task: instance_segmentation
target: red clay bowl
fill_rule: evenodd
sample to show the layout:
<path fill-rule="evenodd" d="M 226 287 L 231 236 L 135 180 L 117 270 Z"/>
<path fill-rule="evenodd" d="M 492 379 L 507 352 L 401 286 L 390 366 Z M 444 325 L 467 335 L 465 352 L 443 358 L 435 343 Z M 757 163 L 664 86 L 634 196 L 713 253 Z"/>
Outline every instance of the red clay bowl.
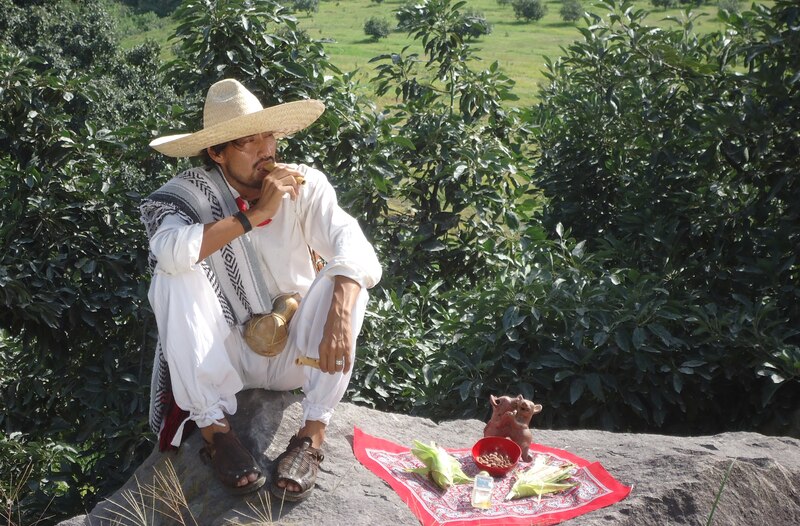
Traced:
<path fill-rule="evenodd" d="M 472 456 L 475 463 L 481 470 L 485 470 L 490 474 L 497 477 L 503 476 L 514 468 L 517 464 L 521 455 L 521 451 L 520 446 L 510 439 L 505 437 L 490 436 L 481 439 L 475 443 L 472 449 Z M 503 454 L 509 458 L 510 462 L 507 466 L 501 466 L 496 463 L 492 465 L 483 462 L 478 458 L 484 455 L 490 455 L 494 453 Z"/>

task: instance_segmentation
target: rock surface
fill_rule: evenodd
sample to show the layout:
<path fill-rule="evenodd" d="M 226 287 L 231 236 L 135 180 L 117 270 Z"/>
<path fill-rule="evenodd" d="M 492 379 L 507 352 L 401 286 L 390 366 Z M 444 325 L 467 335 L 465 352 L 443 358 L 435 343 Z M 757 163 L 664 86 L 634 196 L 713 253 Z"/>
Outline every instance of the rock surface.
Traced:
<path fill-rule="evenodd" d="M 340 404 L 328 430 L 325 454 L 316 488 L 308 501 L 295 505 L 269 501 L 267 486 L 256 494 L 244 497 L 230 496 L 197 456 L 202 440 L 198 432 L 193 433 L 176 454 L 154 451 L 122 489 L 96 507 L 90 514 L 61 522 L 59 526 L 96 526 L 106 524 L 140 524 L 154 525 L 191 524 L 206 526 L 241 524 L 322 525 L 414 525 L 420 523 L 392 489 L 355 459 L 352 448 L 354 425 L 368 433 L 409 447 L 412 439 L 433 440 L 448 448 L 468 447 L 482 436 L 484 422 L 477 420 L 450 421 L 437 424 L 427 419 L 385 413 L 346 403 Z M 693 437 L 614 433 L 591 430 L 534 430 L 534 442 L 569 451 L 589 461 L 599 461 L 618 481 L 633 488 L 629 496 L 621 502 L 562 523 L 570 525 L 699 525 L 707 522 L 724 476 L 733 460 L 732 469 L 713 516 L 713 525 L 800 525 L 800 440 L 742 432 Z M 239 412 L 230 420 L 245 444 L 253 450 L 265 473 L 270 473 L 271 464 L 298 428 L 301 415 L 300 395 L 253 390 L 239 394 Z M 180 517 L 159 502 L 160 512 L 153 512 L 153 492 L 164 498 L 167 474 L 171 465 L 179 481 L 189 510 Z"/>

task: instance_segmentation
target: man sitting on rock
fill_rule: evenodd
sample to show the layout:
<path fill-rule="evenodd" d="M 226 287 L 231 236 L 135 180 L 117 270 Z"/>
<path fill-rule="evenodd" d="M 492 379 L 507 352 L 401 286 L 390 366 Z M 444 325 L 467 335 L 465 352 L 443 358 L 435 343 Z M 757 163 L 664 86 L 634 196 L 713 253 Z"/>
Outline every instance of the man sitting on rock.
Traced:
<path fill-rule="evenodd" d="M 367 290 L 380 280 L 381 269 L 373 249 L 355 220 L 338 206 L 333 188 L 321 172 L 306 165 L 276 163 L 277 140 L 309 126 L 325 111 L 321 101 L 305 100 L 263 108 L 257 98 L 236 80 L 225 79 L 210 87 L 204 105 L 204 128 L 194 133 L 161 137 L 150 143 L 158 152 L 174 157 L 204 156 L 207 165 L 181 172 L 142 202 L 141 213 L 148 234 L 153 274 L 149 297 L 157 322 L 159 339 L 154 363 L 150 425 L 159 436 L 162 449 L 180 444 L 185 424 L 191 420 L 199 427 L 206 445 L 201 454 L 221 481 L 238 494 L 256 490 L 266 481 L 250 452 L 238 440 L 227 417 L 237 410 L 236 394 L 243 389 L 291 390 L 303 387 L 303 423 L 277 460 L 270 490 L 277 497 L 295 501 L 305 499 L 314 486 L 327 425 L 351 378 L 356 338 L 361 328 L 367 300 Z M 246 337 L 247 325 L 265 319 L 272 323 L 266 349 Z M 318 367 L 297 365 L 298 358 L 318 359 Z M 286 307 L 285 299 L 300 301 L 296 313 Z M 321 270 L 317 267 L 314 252 L 327 262 Z M 290 321 L 288 334 L 283 340 L 280 333 Z"/>

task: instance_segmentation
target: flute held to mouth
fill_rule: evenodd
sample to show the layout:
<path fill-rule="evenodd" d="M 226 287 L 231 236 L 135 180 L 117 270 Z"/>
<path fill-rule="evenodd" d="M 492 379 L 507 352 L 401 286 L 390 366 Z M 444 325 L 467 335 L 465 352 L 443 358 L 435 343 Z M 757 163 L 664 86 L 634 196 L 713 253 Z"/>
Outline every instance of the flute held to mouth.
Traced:
<path fill-rule="evenodd" d="M 276 168 L 276 163 L 272 161 L 268 161 L 270 162 L 265 163 L 262 168 L 266 173 L 270 173 L 272 171 Z M 294 175 L 295 182 L 300 185 L 305 185 L 306 183 L 305 178 L 300 175 Z"/>

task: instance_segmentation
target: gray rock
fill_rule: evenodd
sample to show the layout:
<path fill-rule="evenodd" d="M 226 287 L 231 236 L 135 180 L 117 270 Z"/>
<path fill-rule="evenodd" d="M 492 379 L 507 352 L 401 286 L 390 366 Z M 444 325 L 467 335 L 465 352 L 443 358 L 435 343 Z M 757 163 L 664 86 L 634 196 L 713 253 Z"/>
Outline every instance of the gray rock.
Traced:
<path fill-rule="evenodd" d="M 198 525 L 266 524 L 297 525 L 419 525 L 414 515 L 389 486 L 354 459 L 352 445 L 354 425 L 371 434 L 409 447 L 413 439 L 436 442 L 451 449 L 471 446 L 482 434 L 484 423 L 478 420 L 449 421 L 438 424 L 426 419 L 397 414 L 389 414 L 343 402 L 328 429 L 324 460 L 312 497 L 300 504 L 283 504 L 269 499 L 267 487 L 252 496 L 238 497 L 229 495 L 198 457 L 202 439 L 197 431 L 190 436 L 177 453 L 152 453 L 126 485 L 87 515 L 60 522 L 60 526 L 95 526 L 103 524 Z M 743 431 L 712 436 L 680 437 L 645 434 L 614 433 L 591 430 L 534 430 L 534 442 L 569 451 L 587 460 L 600 462 L 618 481 L 633 488 L 629 496 L 617 504 L 582 515 L 563 524 L 598 525 L 705 525 L 726 472 L 733 461 L 730 475 L 713 516 L 714 525 L 800 525 L 800 440 L 786 437 L 771 437 Z M 244 443 L 251 447 L 265 473 L 270 473 L 271 461 L 279 455 L 298 428 L 301 415 L 300 395 L 253 390 L 239 394 L 239 411 L 230 420 Z M 171 465 L 187 502 L 181 517 L 163 504 L 169 483 L 164 481 Z"/>

